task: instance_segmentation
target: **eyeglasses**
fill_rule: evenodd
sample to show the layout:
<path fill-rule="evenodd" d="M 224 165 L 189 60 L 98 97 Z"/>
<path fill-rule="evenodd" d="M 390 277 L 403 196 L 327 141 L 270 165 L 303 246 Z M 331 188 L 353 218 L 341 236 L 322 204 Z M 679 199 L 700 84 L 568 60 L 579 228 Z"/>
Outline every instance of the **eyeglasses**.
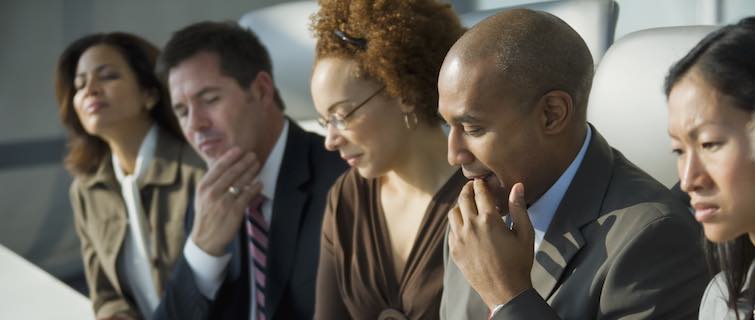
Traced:
<path fill-rule="evenodd" d="M 316 120 L 322 128 L 327 129 L 330 124 L 339 130 L 343 130 L 347 129 L 347 123 L 346 119 L 350 116 L 356 111 L 363 106 L 369 102 L 372 98 L 376 96 L 385 89 L 385 85 L 380 88 L 362 102 L 346 114 L 342 116 L 336 113 L 330 114 L 328 119 L 321 117 Z"/>

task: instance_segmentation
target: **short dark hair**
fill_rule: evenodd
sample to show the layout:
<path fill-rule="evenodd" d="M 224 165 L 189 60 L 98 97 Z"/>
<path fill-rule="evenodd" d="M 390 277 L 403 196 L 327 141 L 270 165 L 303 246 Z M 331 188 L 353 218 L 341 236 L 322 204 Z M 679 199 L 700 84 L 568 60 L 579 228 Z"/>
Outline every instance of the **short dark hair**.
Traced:
<path fill-rule="evenodd" d="M 665 80 L 664 88 L 667 98 L 675 85 L 680 81 L 693 69 L 711 86 L 733 102 L 733 106 L 749 112 L 755 112 L 755 17 L 748 17 L 735 24 L 725 26 L 708 35 L 680 60 L 672 66 Z M 750 306 L 754 301 L 755 283 L 750 283 L 744 294 L 741 290 L 745 283 L 749 267 L 755 257 L 755 249 L 748 235 L 744 234 L 736 239 L 720 244 L 704 240 L 704 247 L 709 268 L 715 274 L 722 271 L 727 287 L 728 297 L 727 306 L 735 310 L 739 299 L 745 298 Z"/>
<path fill-rule="evenodd" d="M 244 28 L 233 22 L 216 22 L 206 21 L 190 25 L 174 33 L 161 54 L 157 66 L 157 72 L 163 80 L 167 79 L 169 71 L 185 60 L 201 52 L 215 53 L 219 57 L 221 73 L 234 79 L 243 88 L 247 88 L 261 71 L 267 72 L 272 77 L 272 63 L 268 51 L 251 30 Z M 279 108 L 283 110 L 285 106 L 276 87 L 275 89 L 274 99 Z"/>
<path fill-rule="evenodd" d="M 56 94 L 59 116 L 68 133 L 68 152 L 64 161 L 66 167 L 73 175 L 94 173 L 109 151 L 109 147 L 102 139 L 88 133 L 83 127 L 74 109 L 73 100 L 76 90 L 74 83 L 76 69 L 80 58 L 85 51 L 91 47 L 103 44 L 118 50 L 133 72 L 139 85 L 142 89 L 154 91 L 158 100 L 150 112 L 151 118 L 162 128 L 173 134 L 177 139 L 184 140 L 180 127 L 172 111 L 167 89 L 154 73 L 154 69 L 159 51 L 157 47 L 142 38 L 128 33 L 115 32 L 113 33 L 99 33 L 86 36 L 74 41 L 64 50 L 59 59 L 56 72 Z"/>
<path fill-rule="evenodd" d="M 521 101 L 521 111 L 529 112 L 538 100 L 546 93 L 555 90 L 565 91 L 572 99 L 578 119 L 582 121 L 586 119 L 588 100 L 594 74 L 594 66 L 592 56 L 584 40 L 574 29 L 561 19 L 547 12 L 519 8 L 499 12 L 483 20 L 470 29 L 454 46 L 453 51 L 458 54 L 465 63 L 478 64 L 484 59 L 489 61 L 488 72 L 508 87 Z"/>
<path fill-rule="evenodd" d="M 672 66 L 665 80 L 665 92 L 667 97 L 673 87 L 692 69 L 699 71 L 704 80 L 716 90 L 733 99 L 736 107 L 755 112 L 755 17 L 748 17 L 735 24 L 725 26 L 707 36 L 679 61 Z"/>

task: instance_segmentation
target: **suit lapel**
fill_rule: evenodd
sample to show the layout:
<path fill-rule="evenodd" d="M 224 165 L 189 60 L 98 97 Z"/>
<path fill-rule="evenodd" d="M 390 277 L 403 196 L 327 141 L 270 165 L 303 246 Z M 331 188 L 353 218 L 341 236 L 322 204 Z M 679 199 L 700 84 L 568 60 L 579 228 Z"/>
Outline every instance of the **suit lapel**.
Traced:
<path fill-rule="evenodd" d="M 270 281 L 267 288 L 269 307 L 270 313 L 276 309 L 291 274 L 295 258 L 301 221 L 305 205 L 310 195 L 305 188 L 307 183 L 310 179 L 309 156 L 310 145 L 309 140 L 304 131 L 289 119 L 289 132 L 274 197 L 270 238 L 270 260 L 268 274 Z"/>
<path fill-rule="evenodd" d="M 611 148 L 600 134 L 592 127 L 592 137 L 587 152 L 564 197 L 558 208 L 539 248 L 536 253 L 531 276 L 534 288 L 546 301 L 551 296 L 557 286 L 562 280 L 563 273 L 573 258 L 586 243 L 581 231 L 581 227 L 598 218 L 608 183 L 610 182 L 614 160 Z"/>

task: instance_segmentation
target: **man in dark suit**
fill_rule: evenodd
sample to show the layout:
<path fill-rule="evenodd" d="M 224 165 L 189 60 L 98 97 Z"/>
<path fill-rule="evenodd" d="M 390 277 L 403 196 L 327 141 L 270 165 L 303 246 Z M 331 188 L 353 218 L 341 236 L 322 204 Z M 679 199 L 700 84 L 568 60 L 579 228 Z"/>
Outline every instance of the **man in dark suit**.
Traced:
<path fill-rule="evenodd" d="M 346 167 L 337 154 L 325 151 L 322 137 L 305 131 L 283 115 L 283 105 L 273 81 L 271 61 L 266 50 L 253 33 L 234 24 L 205 22 L 189 26 L 175 33 L 164 49 L 158 66 L 159 72 L 168 83 L 174 111 L 187 139 L 208 164 L 208 170 L 197 188 L 193 212 L 188 215 L 187 225 L 192 227 L 181 257 L 166 288 L 154 319 L 303 319 L 312 317 L 321 222 L 327 192 L 334 181 Z"/>
<path fill-rule="evenodd" d="M 443 319 L 580 319 L 687 319 L 696 317 L 698 305 L 707 281 L 702 251 L 699 245 L 699 227 L 682 203 L 668 190 L 613 149 L 586 120 L 586 107 L 593 74 L 593 63 L 588 48 L 578 34 L 560 19 L 547 13 L 524 10 L 512 10 L 492 16 L 472 28 L 456 42 L 446 57 L 439 76 L 439 111 L 449 124 L 449 162 L 462 166 L 464 174 L 472 180 L 461 190 L 457 207 L 450 211 L 441 315 Z M 506 220 L 500 218 L 502 213 L 508 213 Z"/>

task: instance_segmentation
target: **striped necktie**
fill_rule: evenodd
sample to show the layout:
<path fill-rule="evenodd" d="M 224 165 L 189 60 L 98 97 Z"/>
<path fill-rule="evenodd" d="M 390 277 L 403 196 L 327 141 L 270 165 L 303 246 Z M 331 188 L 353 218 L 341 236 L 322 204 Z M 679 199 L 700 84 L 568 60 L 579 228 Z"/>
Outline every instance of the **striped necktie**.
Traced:
<path fill-rule="evenodd" d="M 254 273 L 254 277 L 256 296 L 256 320 L 266 320 L 266 276 L 267 262 L 268 236 L 269 226 L 264 217 L 261 210 L 262 205 L 265 199 L 263 195 L 257 195 L 251 202 L 249 206 L 246 210 L 246 228 L 249 241 L 249 250 L 253 263 L 252 269 Z"/>

